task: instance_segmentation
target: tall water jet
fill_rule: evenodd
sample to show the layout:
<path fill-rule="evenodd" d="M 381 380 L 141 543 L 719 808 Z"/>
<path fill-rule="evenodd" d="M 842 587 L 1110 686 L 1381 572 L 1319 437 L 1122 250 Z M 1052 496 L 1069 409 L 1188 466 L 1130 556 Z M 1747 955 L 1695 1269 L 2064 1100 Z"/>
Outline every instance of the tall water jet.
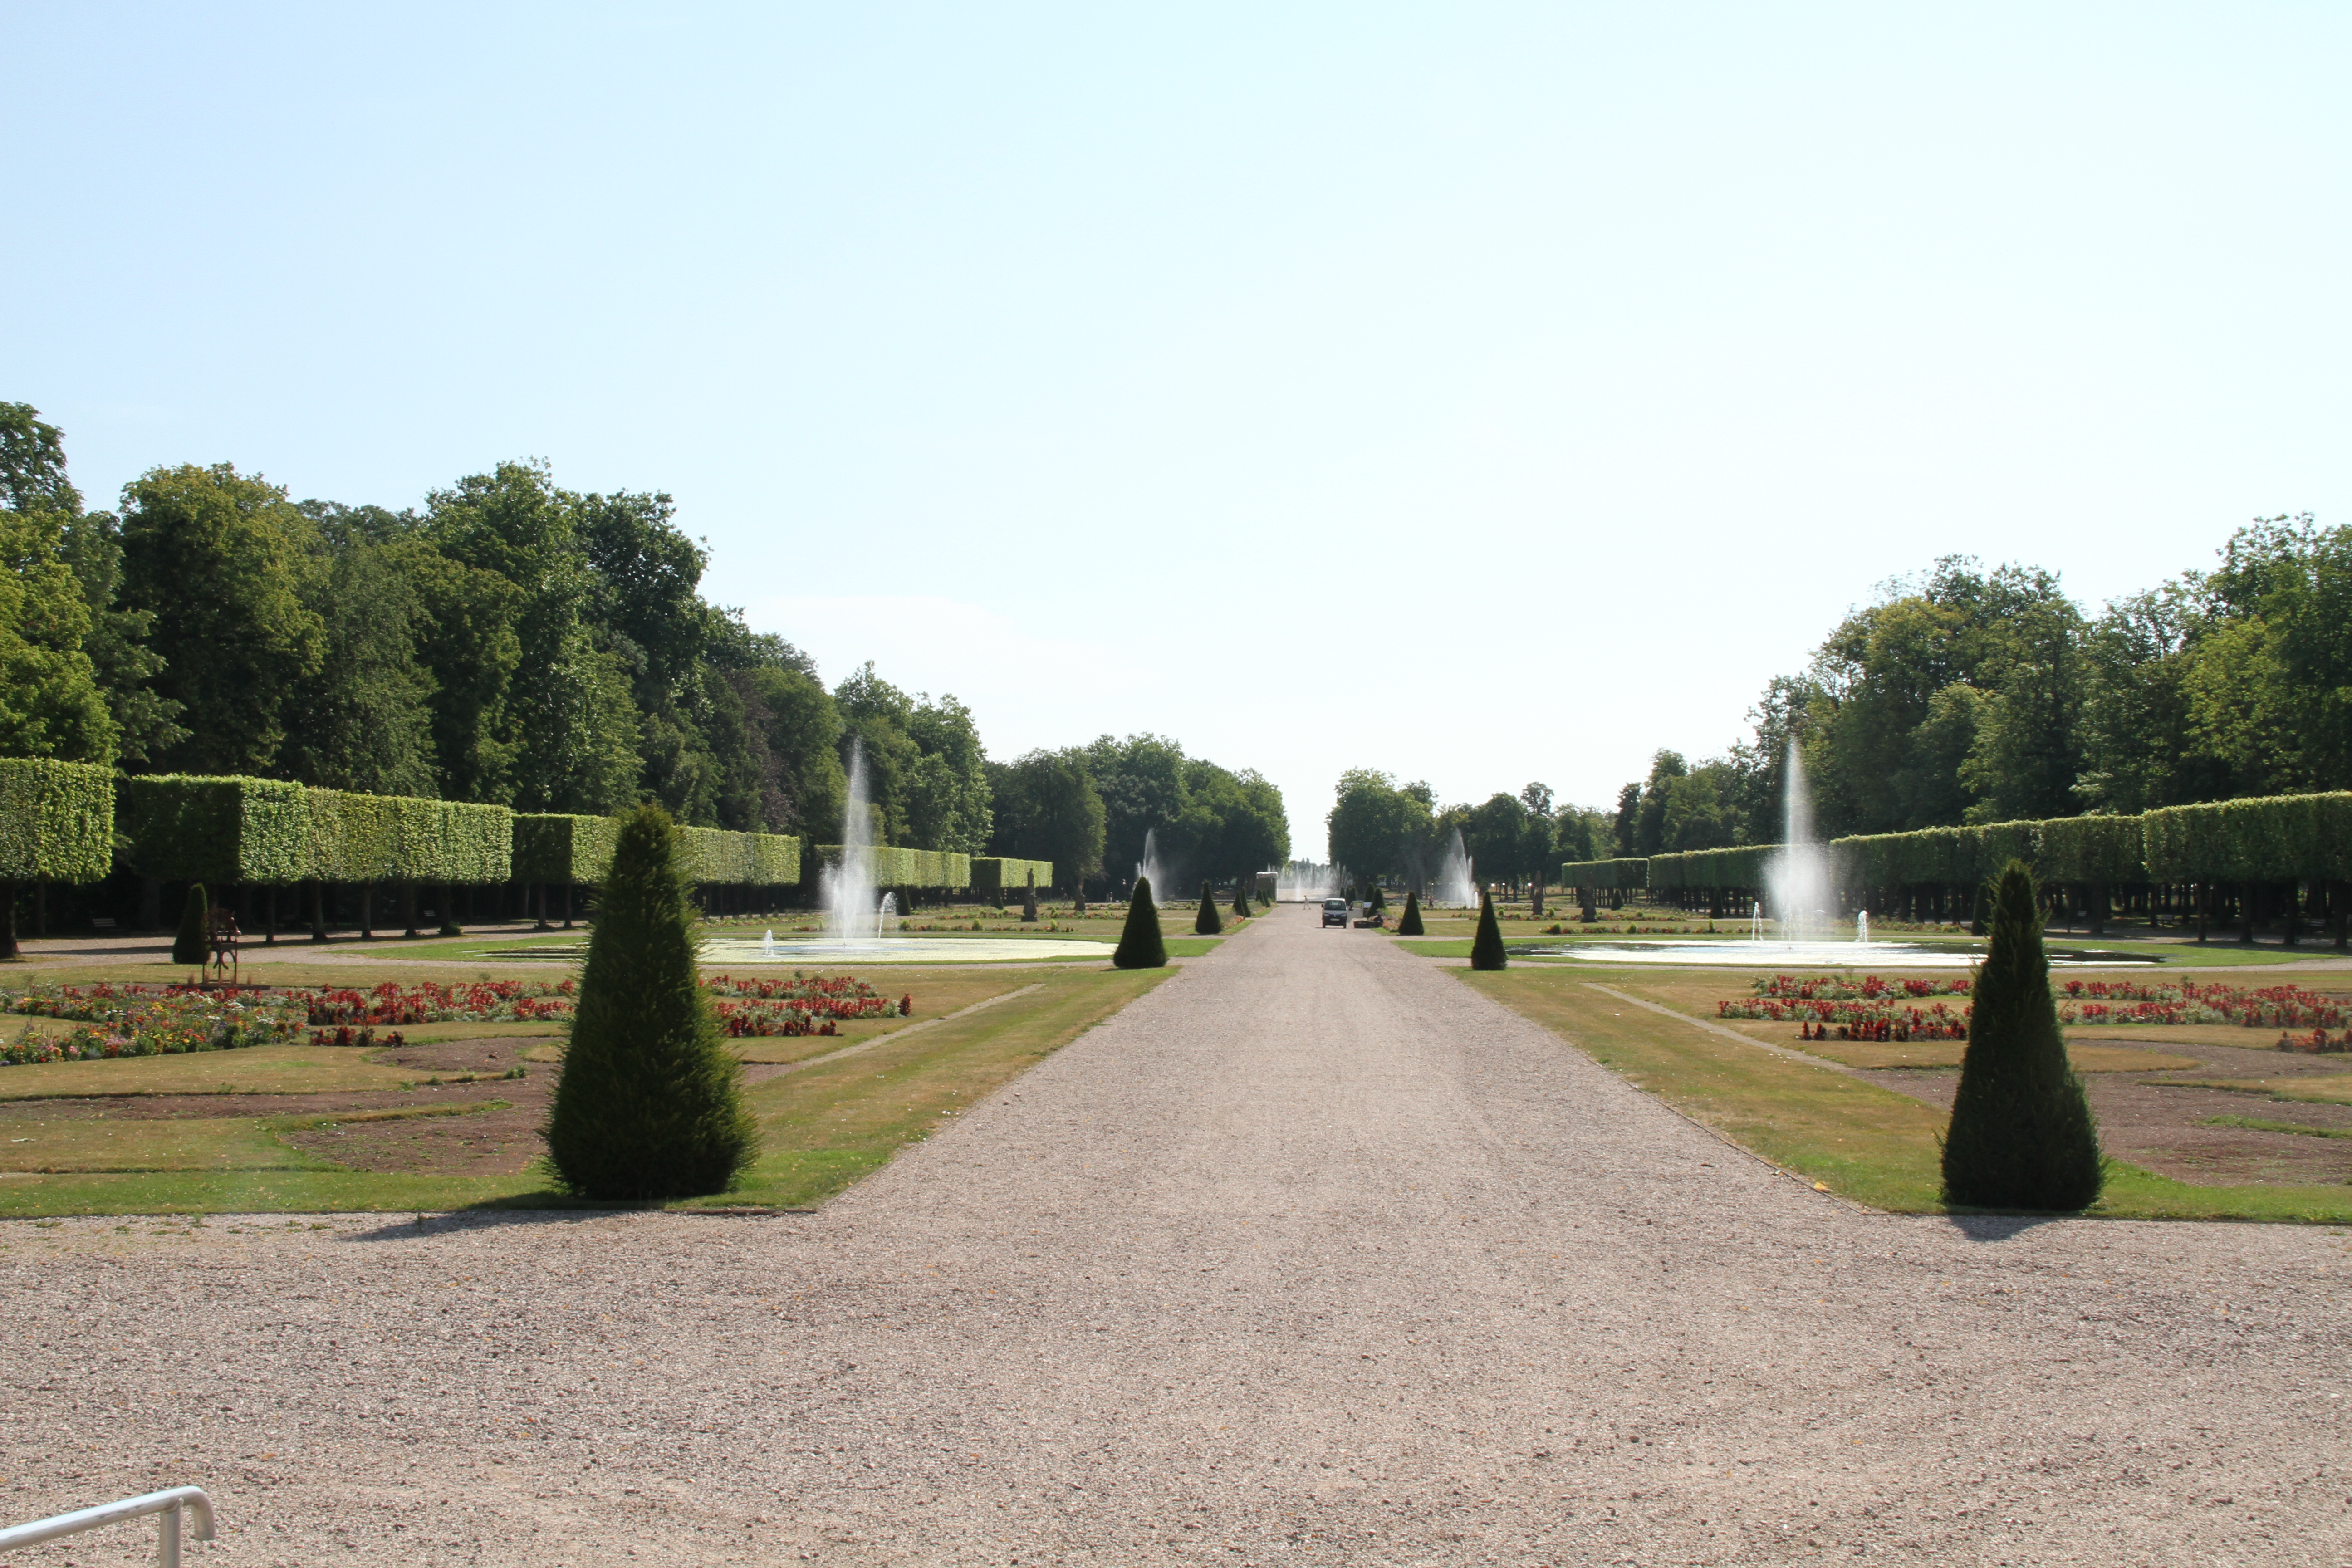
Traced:
<path fill-rule="evenodd" d="M 828 932 L 835 941 L 853 942 L 877 940 L 882 925 L 876 885 L 872 815 L 861 742 L 853 741 L 841 861 L 824 869 L 823 883 Z"/>
<path fill-rule="evenodd" d="M 1783 940 L 1803 940 L 1826 915 L 1831 894 L 1828 856 L 1816 838 L 1810 790 L 1797 743 L 1793 739 L 1789 745 L 1784 778 L 1783 847 L 1767 868 L 1767 882 L 1772 908 L 1780 922 Z"/>
<path fill-rule="evenodd" d="M 1143 847 L 1143 857 L 1137 866 L 1137 877 L 1149 879 L 1156 900 L 1164 900 L 1173 896 L 1170 889 L 1175 887 L 1171 865 L 1163 861 L 1158 850 L 1155 829 L 1148 828 Z"/>
<path fill-rule="evenodd" d="M 1452 830 L 1449 841 L 1432 884 L 1432 902 L 1465 907 L 1476 904 L 1478 900 L 1475 880 L 1473 862 L 1467 852 L 1458 827 Z"/>
<path fill-rule="evenodd" d="M 1319 902 L 1333 896 L 1339 882 L 1337 868 L 1329 865 L 1304 860 L 1287 861 L 1277 875 L 1276 896 L 1276 901 L 1297 902 Z"/>

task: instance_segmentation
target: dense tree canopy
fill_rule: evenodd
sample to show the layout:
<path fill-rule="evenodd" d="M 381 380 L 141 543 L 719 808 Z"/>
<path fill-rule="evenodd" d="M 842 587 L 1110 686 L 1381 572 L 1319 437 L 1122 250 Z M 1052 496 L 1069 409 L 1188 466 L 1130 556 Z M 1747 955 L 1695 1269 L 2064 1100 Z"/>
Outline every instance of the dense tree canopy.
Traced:
<path fill-rule="evenodd" d="M 996 827 L 989 847 L 993 853 L 1052 859 L 1061 868 L 1080 867 L 1112 887 L 1125 887 L 1143 858 L 1146 834 L 1151 834 L 1171 886 L 1182 886 L 1202 877 L 1223 883 L 1280 866 L 1290 853 L 1286 819 L 1280 790 L 1254 772 L 1234 773 L 1204 759 L 1187 757 L 1179 742 L 1159 735 L 1135 734 L 1122 740 L 1105 735 L 1085 748 L 1029 754 L 1013 764 L 990 764 Z"/>
<path fill-rule="evenodd" d="M 708 551 L 678 528 L 668 494 L 564 490 L 543 463 L 505 463 L 434 491 L 415 510 L 289 499 L 283 488 L 226 464 L 156 468 L 124 488 L 121 514 L 88 513 L 67 472 L 64 437 L 27 404 L 0 404 L 0 753 L 113 762 L 128 772 L 178 770 L 258 774 L 365 792 L 434 795 L 538 810 L 601 813 L 653 802 L 684 823 L 842 841 L 849 747 L 864 749 L 880 842 L 973 854 L 996 850 L 1124 882 L 1150 829 L 1196 875 L 1225 879 L 1282 862 L 1289 850 L 1280 794 L 1262 777 L 1188 757 L 1174 742 L 1142 734 L 990 765 L 971 711 L 953 696 L 901 691 L 867 663 L 828 689 L 805 654 L 702 597 Z"/>
<path fill-rule="evenodd" d="M 2231 537 L 2217 565 L 2116 600 L 2094 616 L 2066 597 L 2051 574 L 2011 564 L 1988 573 L 1968 558 L 1945 557 L 1921 578 L 1895 584 L 1834 628 L 1802 674 L 1775 678 L 1750 715 L 1752 735 L 1724 757 L 1693 765 L 1662 751 L 1648 779 L 1628 784 L 1621 795 L 1613 852 L 1629 856 L 1780 839 L 1786 752 L 1797 743 L 1812 784 L 1819 830 L 1833 836 L 2114 811 L 2339 786 L 2352 766 L 2352 529 L 2322 529 L 2305 516 L 2261 519 Z"/>
<path fill-rule="evenodd" d="M 1556 804 L 1540 784 L 1473 805 L 1427 806 L 1427 790 L 1366 769 L 1342 774 L 1329 821 L 1331 856 L 1357 873 L 1416 883 L 1434 868 L 1429 850 L 1459 828 L 1482 880 L 1517 880 L 1573 861 L 1780 841 L 1790 749 L 1800 752 L 1812 787 L 1818 831 L 1832 837 L 2100 812 L 2132 814 L 2170 805 L 2341 787 L 2352 774 L 2352 527 L 2322 528 L 2305 515 L 2259 519 L 2230 538 L 2216 564 L 2085 612 L 2046 571 L 1947 556 L 1918 578 L 1895 583 L 1833 628 L 1802 672 L 1773 677 L 1749 714 L 1750 734 L 1722 756 L 1695 762 L 1664 748 L 1607 809 Z"/>

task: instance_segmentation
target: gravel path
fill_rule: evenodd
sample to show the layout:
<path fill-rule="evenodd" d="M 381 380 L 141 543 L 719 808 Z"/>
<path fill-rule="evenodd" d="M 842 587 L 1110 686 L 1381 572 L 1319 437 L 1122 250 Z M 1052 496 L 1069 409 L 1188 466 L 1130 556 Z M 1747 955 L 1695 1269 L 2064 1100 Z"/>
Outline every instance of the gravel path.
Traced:
<path fill-rule="evenodd" d="M 1763 1167 L 1389 942 L 1280 910 L 817 1215 L 757 1219 L 628 1215 L 355 1220 L 2 1226 L 0 1498 L 16 1519 L 178 1480 L 213 1488 L 227 1531 L 215 1557 L 247 1563 L 2343 1563 L 2352 1549 L 2344 1400 L 2351 1237 L 2311 1228 L 1899 1219 L 1861 1213 Z M 0 1555 L 13 1563 L 138 1562 L 151 1536 L 130 1529 L 98 1545 Z"/>

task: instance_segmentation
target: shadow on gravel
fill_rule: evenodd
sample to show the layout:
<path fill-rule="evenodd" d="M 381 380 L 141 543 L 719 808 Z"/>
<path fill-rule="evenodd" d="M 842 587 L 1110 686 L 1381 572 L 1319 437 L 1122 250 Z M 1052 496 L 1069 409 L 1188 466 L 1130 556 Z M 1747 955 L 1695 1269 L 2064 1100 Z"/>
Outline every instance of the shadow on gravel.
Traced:
<path fill-rule="evenodd" d="M 369 1243 L 411 1241 L 456 1231 L 506 1226 L 563 1226 L 608 1217 L 615 1214 L 657 1210 L 658 1205 L 597 1205 L 567 1203 L 563 1207 L 525 1209 L 484 1207 L 446 1212 L 429 1212 L 386 1222 L 370 1229 L 347 1233 L 338 1239 L 346 1242 Z"/>
<path fill-rule="evenodd" d="M 718 1207 L 668 1209 L 663 1203 L 599 1203 L 549 1194 L 522 1205 L 511 1200 L 451 1211 L 430 1211 L 384 1222 L 370 1229 L 348 1233 L 337 1238 L 343 1242 L 370 1243 L 412 1241 L 456 1231 L 507 1226 L 567 1226 L 624 1215 L 668 1213 L 719 1219 L 804 1218 L 815 1210 L 750 1206 L 733 1209 Z"/>
<path fill-rule="evenodd" d="M 1974 1215 L 1947 1215 L 1947 1223 L 1967 1239 L 1979 1242 L 2004 1242 L 2014 1238 L 2033 1228 L 2072 1216 L 2053 1214 L 2024 1215 L 1978 1214 Z"/>

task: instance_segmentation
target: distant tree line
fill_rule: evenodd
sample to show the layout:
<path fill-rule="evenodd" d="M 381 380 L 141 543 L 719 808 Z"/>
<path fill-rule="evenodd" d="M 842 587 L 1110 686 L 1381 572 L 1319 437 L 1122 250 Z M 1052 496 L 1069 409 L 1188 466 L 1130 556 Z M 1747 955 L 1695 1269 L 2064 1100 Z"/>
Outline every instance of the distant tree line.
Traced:
<path fill-rule="evenodd" d="M 828 689 L 805 653 L 701 595 L 708 551 L 677 526 L 668 494 L 565 490 L 543 464 L 515 462 L 462 479 L 407 510 L 291 499 L 284 488 L 226 464 L 155 468 L 125 487 L 117 511 L 90 511 L 68 477 L 62 434 L 25 403 L 0 404 L 0 754 L 112 763 L 122 773 L 241 773 L 361 792 L 499 804 L 528 811 L 603 815 L 653 801 L 687 824 L 842 842 L 849 747 L 863 747 L 878 843 L 971 854 L 1015 854 L 1123 884 L 1147 829 L 1219 879 L 1279 863 L 1288 849 L 1279 792 L 1255 773 L 1234 773 L 1150 735 L 992 763 L 963 703 L 898 689 L 867 663 Z"/>
<path fill-rule="evenodd" d="M 2232 534 L 2211 570 L 2190 572 L 2091 612 L 2066 596 L 2053 574 L 2013 563 L 1988 572 L 1970 557 L 1945 556 L 1922 576 L 1891 584 L 1830 633 L 1802 672 L 1772 678 L 1749 716 L 1749 734 L 1721 755 L 1696 762 L 1660 749 L 1645 778 L 1626 783 L 1611 810 L 1553 806 L 1540 784 L 1473 806 L 1437 806 L 1428 788 L 1363 772 L 1344 774 L 1330 821 L 1332 856 L 1361 873 L 1411 878 L 1448 826 L 1459 825 L 1484 879 L 1512 881 L 1562 862 L 1780 842 L 1790 746 L 1801 754 L 1823 837 L 2064 816 L 2343 787 L 2352 776 L 2352 528 L 2321 528 L 2309 514 L 2260 519 Z"/>
<path fill-rule="evenodd" d="M 1396 783 L 1388 773 L 1359 769 L 1343 773 L 1328 823 L 1330 857 L 1355 876 L 1424 890 L 1440 873 L 1457 830 L 1480 881 L 1518 887 L 1533 879 L 1554 880 L 1560 863 L 1608 855 L 1612 823 L 1605 812 L 1557 802 L 1551 787 L 1532 782 L 1517 794 L 1497 793 L 1480 804 L 1440 805 L 1426 782 Z"/>

